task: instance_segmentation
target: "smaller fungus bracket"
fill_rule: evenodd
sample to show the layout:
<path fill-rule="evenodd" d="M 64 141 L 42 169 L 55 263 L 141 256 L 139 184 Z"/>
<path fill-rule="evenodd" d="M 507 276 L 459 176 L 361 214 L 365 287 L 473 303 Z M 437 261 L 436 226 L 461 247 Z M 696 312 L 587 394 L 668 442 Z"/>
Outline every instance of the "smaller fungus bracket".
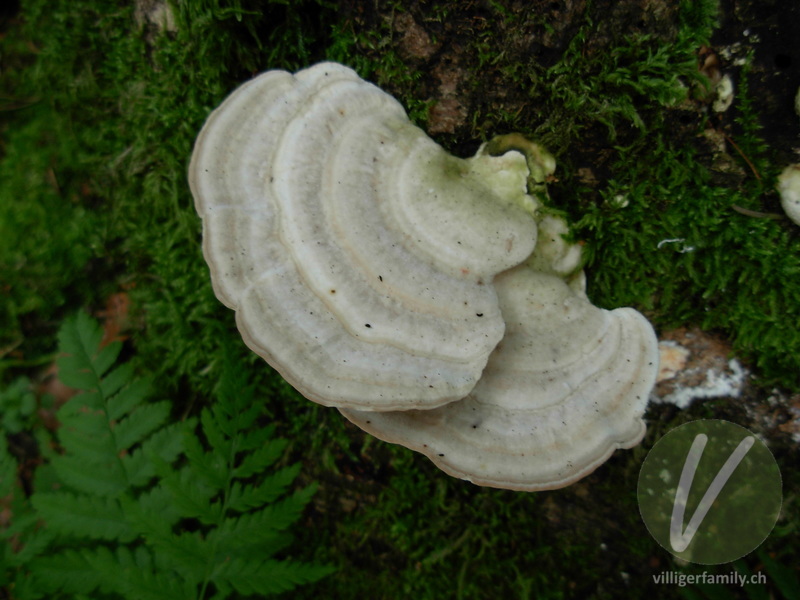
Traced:
<path fill-rule="evenodd" d="M 564 487 L 592 472 L 617 449 L 638 445 L 646 430 L 642 417 L 656 374 L 658 357 L 656 337 L 648 321 L 629 307 L 608 311 L 596 307 L 556 275 L 539 273 L 524 265 L 500 275 L 495 282 L 507 326 L 505 337 L 491 356 L 481 379 L 467 398 L 433 410 L 379 413 L 341 409 L 344 416 L 366 431 L 389 442 L 401 444 L 428 456 L 437 466 L 449 474 L 480 485 L 524 491 L 537 491 Z"/>
<path fill-rule="evenodd" d="M 800 164 L 793 164 L 786 167 L 778 177 L 778 191 L 780 195 L 781 204 L 788 217 L 796 224 L 800 225 Z"/>

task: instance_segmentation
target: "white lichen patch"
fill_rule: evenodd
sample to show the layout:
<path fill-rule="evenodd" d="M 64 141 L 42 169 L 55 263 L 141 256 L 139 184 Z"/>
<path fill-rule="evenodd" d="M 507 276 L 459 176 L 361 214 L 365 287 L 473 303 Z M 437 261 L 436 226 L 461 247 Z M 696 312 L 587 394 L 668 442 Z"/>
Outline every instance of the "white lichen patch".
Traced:
<path fill-rule="evenodd" d="M 670 394 L 662 398 L 655 397 L 656 402 L 673 404 L 682 409 L 687 408 L 694 400 L 723 397 L 739 397 L 743 388 L 747 373 L 736 359 L 730 359 L 727 372 L 721 372 L 710 369 L 705 372 L 705 379 L 700 385 L 690 386 L 679 386 Z"/>

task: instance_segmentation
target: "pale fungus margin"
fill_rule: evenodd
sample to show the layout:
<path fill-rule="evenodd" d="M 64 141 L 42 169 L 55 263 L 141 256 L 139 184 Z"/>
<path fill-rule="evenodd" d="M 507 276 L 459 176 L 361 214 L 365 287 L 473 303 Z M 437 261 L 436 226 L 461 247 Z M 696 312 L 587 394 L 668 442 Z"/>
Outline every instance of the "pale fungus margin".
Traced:
<path fill-rule="evenodd" d="M 447 473 L 483 485 L 527 491 L 563 487 L 592 471 L 615 450 L 639 443 L 645 428 L 642 415 L 657 372 L 657 343 L 651 325 L 634 309 L 601 310 L 587 301 L 579 246 L 565 242 L 566 223 L 543 210 L 539 197 L 556 164 L 547 151 L 517 134 L 497 137 L 470 159 L 454 158 L 411 123 L 399 102 L 342 65 L 324 62 L 298 72 L 268 71 L 239 87 L 209 117 L 196 142 L 189 169 L 189 182 L 203 226 L 203 248 L 217 298 L 233 310 L 244 341 L 308 399 L 340 409 L 346 417 L 375 436 L 423 452 Z"/>
<path fill-rule="evenodd" d="M 787 216 L 796 224 L 800 225 L 800 164 L 793 164 L 786 167 L 781 173 L 778 178 L 778 191 L 780 196 L 781 204 Z"/>

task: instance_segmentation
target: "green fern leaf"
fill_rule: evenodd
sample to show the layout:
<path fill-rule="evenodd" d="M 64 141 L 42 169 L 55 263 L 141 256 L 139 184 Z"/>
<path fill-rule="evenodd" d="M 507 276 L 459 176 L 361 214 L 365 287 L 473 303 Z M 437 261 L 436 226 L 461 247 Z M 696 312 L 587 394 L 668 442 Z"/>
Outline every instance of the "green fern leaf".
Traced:
<path fill-rule="evenodd" d="M 245 560 L 240 559 L 227 562 L 224 569 L 216 575 L 217 580 L 222 578 L 241 594 L 271 595 L 289 591 L 300 585 L 316 581 L 329 574 L 334 570 L 330 567 L 284 561 L 277 561 L 269 560 L 265 561 Z"/>
<path fill-rule="evenodd" d="M 154 433 L 137 448 L 121 460 L 127 474 L 127 479 L 131 486 L 136 487 L 144 485 L 156 475 L 155 462 L 165 465 L 169 468 L 182 451 L 185 437 L 196 425 L 196 419 L 189 419 L 185 421 L 171 424 Z"/>
<path fill-rule="evenodd" d="M 317 487 L 316 484 L 312 484 L 279 501 L 272 504 L 262 509 L 263 517 L 269 521 L 264 526 L 277 530 L 282 530 L 287 528 L 293 524 L 301 515 L 305 507 L 315 492 Z"/>
<path fill-rule="evenodd" d="M 201 421 L 203 432 L 211 447 L 218 455 L 227 457 L 230 453 L 231 447 L 230 435 L 226 435 L 223 429 L 230 429 L 225 418 L 214 418 L 216 415 L 209 410 L 204 409 L 201 414 Z"/>
<path fill-rule="evenodd" d="M 174 461 L 179 451 L 181 438 L 168 440 L 165 434 L 155 435 L 169 417 L 170 404 L 166 402 L 148 404 L 144 402 L 150 388 L 148 380 L 131 381 L 132 368 L 124 365 L 111 370 L 113 361 L 119 354 L 119 345 L 110 345 L 98 350 L 89 346 L 102 340 L 102 329 L 83 313 L 65 323 L 59 336 L 62 374 L 76 385 L 80 383 L 96 391 L 84 391 L 67 402 L 58 413 L 62 426 L 59 436 L 65 454 L 51 460 L 55 471 L 64 483 L 80 492 L 105 496 L 117 496 L 131 486 L 145 484 L 156 473 L 142 451 L 153 452 L 167 462 Z"/>
<path fill-rule="evenodd" d="M 86 314 L 81 312 L 75 318 L 66 320 L 59 333 L 59 348 L 62 355 L 57 362 L 59 369 L 59 376 L 66 385 L 81 390 L 98 390 L 100 386 L 100 380 L 103 375 L 115 362 L 121 349 L 121 344 L 114 342 L 100 349 L 103 333 L 101 327 Z"/>
<path fill-rule="evenodd" d="M 226 404 L 225 401 L 220 401 L 212 407 L 213 417 L 223 434 L 230 438 L 239 438 L 247 429 L 251 428 L 262 411 L 258 403 L 253 402 L 253 392 L 246 386 L 236 397 L 236 401 L 232 404 Z"/>
<path fill-rule="evenodd" d="M 104 583 L 107 575 L 99 571 L 87 560 L 86 555 L 90 551 L 84 548 L 79 549 L 71 549 L 49 556 L 41 558 L 32 564 L 31 571 L 37 583 L 37 588 L 50 595 L 61 594 L 91 594 Z"/>
<path fill-rule="evenodd" d="M 3 549 L 5 553 L 4 559 L 8 567 L 18 567 L 26 564 L 39 555 L 47 548 L 56 536 L 54 532 L 41 527 L 41 519 L 35 511 L 29 510 L 31 506 L 26 506 L 15 512 L 13 520 L 7 529 L 3 530 L 0 539 L 10 540 L 14 538 L 25 541 L 21 548 L 12 550 L 11 544 L 4 545 Z"/>
<path fill-rule="evenodd" d="M 280 439 L 273 439 L 275 431 L 275 427 L 271 425 L 270 426 L 255 428 L 248 431 L 240 432 L 238 447 L 239 451 L 250 451 L 258 449 L 265 445 L 279 444 L 284 444 L 281 448 L 279 454 L 274 458 L 277 460 L 288 442 Z"/>
<path fill-rule="evenodd" d="M 113 435 L 118 453 L 126 450 L 147 437 L 162 426 L 170 414 L 170 402 L 163 401 L 139 406 L 126 418 L 120 421 L 114 426 Z"/>
<path fill-rule="evenodd" d="M 130 383 L 133 378 L 133 365 L 129 363 L 125 363 L 113 369 L 104 376 L 101 382 L 99 391 L 104 398 L 110 398 L 116 394 L 124 387 Z M 113 420 L 120 417 L 109 415 Z M 146 383 L 146 380 L 141 380 L 141 383 Z"/>
<path fill-rule="evenodd" d="M 62 419 L 65 417 L 74 416 L 82 412 L 93 411 L 98 411 L 103 409 L 103 395 L 98 391 L 82 391 L 71 398 L 59 411 L 59 418 Z M 69 374 L 69 370 L 64 372 Z M 91 379 L 94 383 L 94 378 Z"/>
<path fill-rule="evenodd" d="M 315 491 L 311 486 L 273 505 L 264 507 L 260 510 L 225 520 L 220 527 L 211 531 L 207 539 L 214 547 L 218 553 L 230 558 L 250 558 L 257 556 L 266 559 L 285 547 L 290 540 L 283 532 L 298 519 L 307 501 Z"/>
<path fill-rule="evenodd" d="M 104 378 L 101 388 L 107 401 L 107 407 L 108 418 L 112 421 L 117 421 L 143 402 L 148 396 L 150 392 L 150 380 L 145 378 L 131 382 L 117 393 L 106 393 L 105 387 L 102 387 L 108 380 Z M 132 369 L 128 368 L 123 370 L 121 374 L 132 374 Z M 109 375 L 114 377 L 118 376 L 117 369 Z M 109 388 L 112 389 L 119 383 L 115 381 Z"/>
<path fill-rule="evenodd" d="M 314 491 L 313 485 L 286 496 L 299 472 L 299 464 L 267 472 L 282 457 L 288 442 L 271 438 L 275 428 L 255 426 L 262 411 L 240 365 L 226 364 L 218 389 L 217 401 L 197 418 L 167 425 L 171 410 L 170 402 L 148 402 L 150 381 L 133 379 L 132 366 L 114 366 L 121 346 L 113 343 L 101 349 L 102 329 L 83 313 L 65 323 L 59 335 L 61 379 L 81 390 L 58 412 L 60 454 L 50 455 L 50 466 L 61 487 L 58 491 L 43 491 L 44 484 L 31 497 L 31 519 L 15 518 L 15 526 L 33 528 L 40 519 L 45 525 L 27 546 L 31 550 L 15 566 L 27 565 L 32 578 L 20 569 L 18 580 L 29 582 L 29 598 L 37 598 L 37 589 L 53 594 L 70 594 L 74 600 L 102 595 L 140 600 L 223 598 L 235 593 L 270 594 L 318 579 L 331 571 L 329 567 L 268 560 L 290 544 L 289 527 L 297 521 Z M 5 460 L 0 445 L 0 492 L 14 474 L 15 465 Z M 176 470 L 175 463 L 183 456 L 184 463 Z"/>
<path fill-rule="evenodd" d="M 177 572 L 183 580 L 191 582 L 196 586 L 202 584 L 208 574 L 210 559 L 215 556 L 215 550 L 199 532 L 183 532 L 177 535 L 173 534 L 162 537 L 155 537 L 150 540 L 151 545 L 157 552 L 164 564 Z"/>
<path fill-rule="evenodd" d="M 185 452 L 197 479 L 202 480 L 205 484 L 218 491 L 222 490 L 229 484 L 229 477 L 227 459 L 231 451 L 231 446 L 229 441 L 220 440 L 220 444 L 227 446 L 225 452 L 216 451 L 206 452 L 197 437 L 189 435 L 185 440 Z M 201 416 L 201 422 L 204 417 L 209 420 L 210 411 L 204 409 Z"/>
<path fill-rule="evenodd" d="M 232 475 L 236 478 L 248 478 L 255 474 L 263 471 L 281 457 L 288 443 L 286 440 L 268 440 L 266 443 L 262 441 L 259 448 L 242 459 L 239 465 L 234 470 Z"/>
<path fill-rule="evenodd" d="M 132 529 L 138 532 L 141 537 L 149 541 L 168 537 L 172 534 L 172 530 L 182 517 L 179 510 L 173 504 L 171 494 L 165 488 L 158 486 L 142 494 L 137 498 L 125 497 L 121 498 L 120 504 Z"/>
<path fill-rule="evenodd" d="M 244 531 L 246 536 L 242 537 L 243 528 L 233 521 L 229 528 L 227 520 L 222 527 L 212 530 L 208 535 L 209 542 L 214 544 L 219 556 L 225 556 L 225 561 L 238 558 L 243 559 L 250 559 L 257 557 L 266 559 L 273 556 L 290 545 L 292 541 L 292 536 L 285 532 L 268 531 L 253 535 L 248 531 Z"/>
<path fill-rule="evenodd" d="M 229 518 L 219 527 L 209 532 L 207 539 L 212 542 L 219 553 L 229 557 L 250 558 L 257 556 L 266 559 L 283 549 L 292 540 L 290 536 L 271 526 L 270 521 L 272 514 L 258 512 L 243 515 L 238 518 Z"/>
<path fill-rule="evenodd" d="M 146 551 L 138 548 L 135 552 L 124 546 L 113 549 L 102 545 L 91 548 L 68 549 L 49 557 L 41 559 L 34 565 L 33 574 L 39 579 L 41 587 L 51 593 L 65 593 L 74 594 L 74 598 L 95 598 L 95 591 L 112 595 L 116 597 L 134 581 L 152 581 L 152 559 Z M 165 595 L 149 597 L 162 599 L 173 598 L 185 598 L 177 581 L 161 576 L 160 581 Z M 140 598 L 134 595 L 127 595 L 128 598 Z"/>
<path fill-rule="evenodd" d="M 228 500 L 229 509 L 239 512 L 244 512 L 264 505 L 273 502 L 282 495 L 296 478 L 300 470 L 300 465 L 296 464 L 280 470 L 264 478 L 258 485 L 244 486 L 237 482 L 233 484 Z"/>
<path fill-rule="evenodd" d="M 60 534 L 82 538 L 129 541 L 135 537 L 135 533 L 131 529 L 117 499 L 97 497 L 85 494 L 81 495 L 61 491 L 57 492 L 34 494 L 32 498 L 33 505 L 45 520 L 48 527 Z"/>
<path fill-rule="evenodd" d="M 39 581 L 39 587 L 50 593 L 92 594 L 97 590 L 101 592 L 119 594 L 132 600 L 151 598 L 155 600 L 171 600 L 197 598 L 196 577 L 185 580 L 177 578 L 170 570 L 155 572 L 155 563 L 149 553 L 141 549 L 132 552 L 129 548 L 122 546 L 113 551 L 105 546 L 65 550 L 52 556 L 43 558 L 34 564 L 32 572 Z"/>
<path fill-rule="evenodd" d="M 92 463 L 105 463 L 109 461 L 109 457 L 114 457 L 116 448 L 108 426 L 108 421 L 105 414 L 87 411 L 82 414 L 70 416 L 63 416 L 65 412 L 59 412 L 62 427 L 59 433 L 59 440 L 62 446 L 69 449 L 70 453 L 80 460 Z"/>
<path fill-rule="evenodd" d="M 195 470 L 190 467 L 185 467 L 179 471 L 171 473 L 162 479 L 161 483 L 172 495 L 174 505 L 183 518 L 198 518 L 204 523 L 215 523 L 219 518 L 219 505 L 212 503 L 212 498 L 217 494 L 217 490 L 209 486 L 196 475 Z"/>
<path fill-rule="evenodd" d="M 98 496 L 114 497 L 125 491 L 128 484 L 124 471 L 116 456 L 108 455 L 97 461 L 89 462 L 72 453 L 54 457 L 50 462 L 60 481 L 77 491 Z"/>
<path fill-rule="evenodd" d="M 93 369 L 98 379 L 98 390 L 99 388 L 99 381 L 116 361 L 121 350 L 122 346 L 120 342 L 116 341 L 104 346 L 87 347 L 87 349 L 96 349 L 95 354 L 91 356 Z M 92 320 L 87 317 L 89 323 L 95 324 L 102 337 L 102 329 Z"/>
<path fill-rule="evenodd" d="M 151 570 L 139 569 L 126 572 L 124 578 L 118 582 L 118 587 L 125 598 L 132 600 L 197 600 L 197 586 L 189 581 L 183 581 L 169 575 Z"/>

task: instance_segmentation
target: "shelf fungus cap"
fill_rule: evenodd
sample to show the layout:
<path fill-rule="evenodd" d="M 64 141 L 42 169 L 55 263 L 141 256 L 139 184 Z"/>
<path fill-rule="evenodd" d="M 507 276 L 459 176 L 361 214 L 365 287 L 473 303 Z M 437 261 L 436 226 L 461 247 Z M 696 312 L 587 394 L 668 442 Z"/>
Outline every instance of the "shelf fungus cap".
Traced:
<path fill-rule="evenodd" d="M 587 475 L 608 459 L 615 449 L 632 447 L 640 442 L 646 429 L 642 417 L 658 368 L 657 340 L 648 320 L 631 308 L 606 311 L 591 304 L 584 294 L 582 271 L 564 277 L 556 272 L 570 260 L 571 249 L 553 237 L 542 255 L 551 257 L 557 267 L 541 270 L 543 260 L 533 260 L 499 275 L 494 281 L 506 323 L 506 334 L 491 356 L 478 384 L 466 398 L 432 410 L 378 413 L 342 409 L 348 419 L 376 437 L 411 448 L 428 456 L 437 466 L 449 474 L 480 485 L 524 491 L 537 491 L 564 487 Z"/>
<path fill-rule="evenodd" d="M 800 225 L 800 164 L 793 164 L 786 167 L 778 177 L 778 189 L 780 196 L 782 206 L 788 217 L 796 224 Z"/>
<path fill-rule="evenodd" d="M 203 225 L 203 248 L 217 298 L 236 311 L 237 326 L 249 347 L 263 357 L 306 397 L 324 405 L 371 411 L 430 409 L 465 397 L 474 387 L 505 328 L 493 282 L 495 275 L 525 261 L 536 244 L 537 228 L 525 188 L 529 172 L 524 156 L 516 152 L 462 159 L 451 156 L 411 122 L 399 102 L 340 64 L 321 63 L 299 72 L 269 71 L 238 87 L 209 117 L 197 139 L 189 168 L 189 182 Z"/>

